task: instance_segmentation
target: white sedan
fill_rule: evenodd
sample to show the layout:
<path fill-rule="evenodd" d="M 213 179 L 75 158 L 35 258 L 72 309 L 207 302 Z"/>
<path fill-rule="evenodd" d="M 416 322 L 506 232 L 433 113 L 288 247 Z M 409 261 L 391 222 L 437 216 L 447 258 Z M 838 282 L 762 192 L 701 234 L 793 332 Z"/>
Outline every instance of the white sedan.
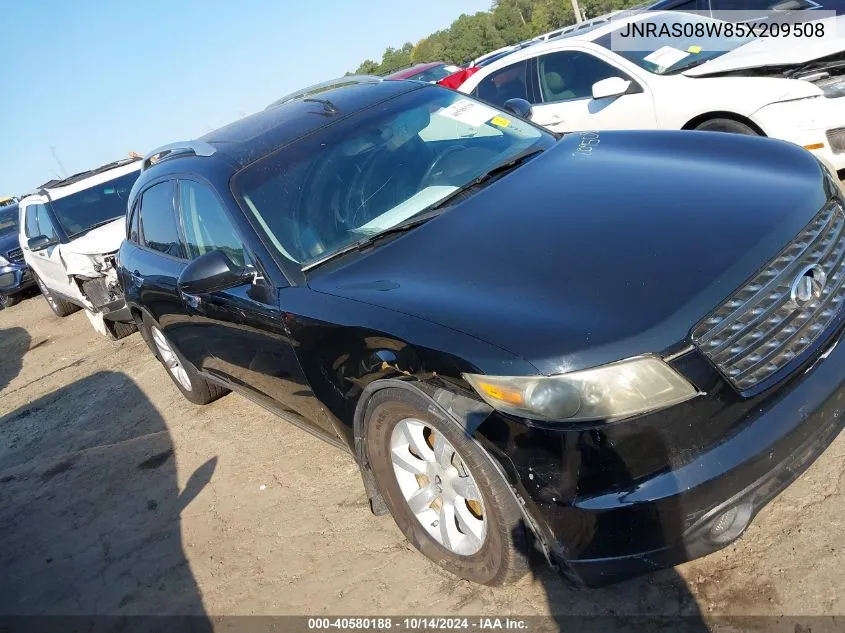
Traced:
<path fill-rule="evenodd" d="M 710 18 L 675 12 L 648 12 L 613 20 L 590 31 L 537 44 L 507 56 L 472 75 L 459 89 L 499 106 L 512 99 L 523 99 L 507 107 L 556 132 L 610 129 L 692 129 L 763 135 L 792 142 L 813 152 L 836 170 L 845 170 L 845 16 L 821 20 L 834 36 L 807 38 L 798 46 L 795 38 L 723 38 L 707 40 L 651 37 L 649 51 L 617 50 L 620 32 L 630 23 L 649 21 L 657 24 L 718 23 Z"/>

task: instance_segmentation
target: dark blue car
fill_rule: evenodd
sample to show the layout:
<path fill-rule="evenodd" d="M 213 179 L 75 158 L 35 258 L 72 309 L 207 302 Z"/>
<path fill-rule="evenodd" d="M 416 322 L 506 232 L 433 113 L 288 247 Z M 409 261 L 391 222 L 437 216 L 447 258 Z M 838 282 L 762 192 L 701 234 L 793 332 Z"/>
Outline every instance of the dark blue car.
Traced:
<path fill-rule="evenodd" d="M 10 307 L 19 301 L 23 292 L 34 285 L 35 281 L 28 267 L 25 262 L 19 241 L 18 222 L 18 205 L 17 203 L 0 208 L 0 308 Z"/>

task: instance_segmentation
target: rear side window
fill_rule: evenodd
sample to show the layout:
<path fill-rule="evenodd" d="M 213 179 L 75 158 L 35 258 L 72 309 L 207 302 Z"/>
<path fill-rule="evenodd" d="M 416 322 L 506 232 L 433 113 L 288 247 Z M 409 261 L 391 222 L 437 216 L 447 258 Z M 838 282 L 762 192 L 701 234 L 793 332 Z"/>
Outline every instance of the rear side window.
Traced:
<path fill-rule="evenodd" d="M 529 100 L 527 84 L 527 70 L 528 62 L 524 60 L 496 71 L 481 81 L 476 89 L 478 98 L 500 107 L 508 100 L 518 98 Z"/>
<path fill-rule="evenodd" d="M 225 210 L 215 193 L 204 185 L 189 180 L 179 180 L 179 210 L 185 236 L 188 257 L 192 259 L 214 250 L 223 251 L 236 266 L 244 266 L 245 262 L 244 248 Z"/>
<path fill-rule="evenodd" d="M 164 182 L 153 185 L 142 194 L 140 210 L 140 230 L 142 237 L 142 244 L 151 249 L 173 257 L 184 258 L 177 227 L 173 203 L 173 182 Z"/>

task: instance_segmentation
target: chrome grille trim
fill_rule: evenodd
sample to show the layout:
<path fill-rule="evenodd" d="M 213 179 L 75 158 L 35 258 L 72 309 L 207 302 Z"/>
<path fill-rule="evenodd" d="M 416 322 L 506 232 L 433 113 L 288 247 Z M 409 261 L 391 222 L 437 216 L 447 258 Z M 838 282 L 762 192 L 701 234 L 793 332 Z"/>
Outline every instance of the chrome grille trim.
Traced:
<path fill-rule="evenodd" d="M 837 129 L 827 130 L 826 135 L 829 143 L 834 154 L 838 154 L 845 153 L 845 128 L 835 128 Z"/>
<path fill-rule="evenodd" d="M 10 262 L 19 263 L 23 263 L 24 259 L 23 253 L 21 248 L 11 249 L 7 254 L 7 258 Z"/>
<path fill-rule="evenodd" d="M 835 320 L 845 299 L 845 212 L 839 202 L 831 202 L 823 208 L 797 236 L 763 268 L 697 325 L 692 332 L 692 342 L 738 390 L 745 391 L 768 379 L 804 353 Z M 800 307 L 792 298 L 792 287 L 799 275 L 810 266 L 817 266 L 826 276 L 820 295 Z"/>

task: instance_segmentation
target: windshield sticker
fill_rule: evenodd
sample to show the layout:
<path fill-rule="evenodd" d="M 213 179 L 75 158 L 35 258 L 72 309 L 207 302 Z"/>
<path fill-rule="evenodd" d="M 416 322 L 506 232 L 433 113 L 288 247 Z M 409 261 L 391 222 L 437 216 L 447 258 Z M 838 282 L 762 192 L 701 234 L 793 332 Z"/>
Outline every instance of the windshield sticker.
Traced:
<path fill-rule="evenodd" d="M 644 58 L 644 61 L 652 63 L 661 68 L 668 68 L 676 64 L 685 58 L 689 56 L 690 53 L 680 50 L 670 46 L 665 46 L 658 49 Z"/>
<path fill-rule="evenodd" d="M 500 116 L 496 116 L 491 119 L 490 123 L 497 126 L 502 127 L 506 127 L 510 124 L 510 120 Z"/>
<path fill-rule="evenodd" d="M 458 121 L 474 127 L 479 127 L 498 115 L 497 111 L 487 106 L 465 99 L 460 99 L 451 105 L 439 111 L 438 114 Z"/>
<path fill-rule="evenodd" d="M 688 53 L 694 54 L 698 54 L 701 52 L 702 48 L 701 46 L 693 45 L 691 45 L 687 50 Z"/>

